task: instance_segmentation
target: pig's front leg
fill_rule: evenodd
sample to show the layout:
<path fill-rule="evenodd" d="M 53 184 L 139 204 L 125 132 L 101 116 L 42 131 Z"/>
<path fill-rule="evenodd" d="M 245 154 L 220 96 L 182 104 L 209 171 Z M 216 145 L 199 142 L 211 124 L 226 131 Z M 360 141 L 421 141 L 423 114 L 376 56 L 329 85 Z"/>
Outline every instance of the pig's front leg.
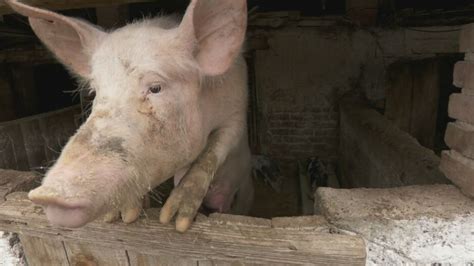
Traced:
<path fill-rule="evenodd" d="M 210 136 L 206 147 L 199 157 L 193 162 L 190 168 L 181 181 L 174 189 L 162 209 L 160 215 L 160 222 L 166 224 L 170 222 L 173 217 L 177 214 L 176 223 L 176 230 L 180 232 L 185 232 L 190 226 L 200 207 L 217 170 L 224 161 L 230 148 L 235 144 L 235 135 L 224 132 L 220 133 L 216 132 Z"/>

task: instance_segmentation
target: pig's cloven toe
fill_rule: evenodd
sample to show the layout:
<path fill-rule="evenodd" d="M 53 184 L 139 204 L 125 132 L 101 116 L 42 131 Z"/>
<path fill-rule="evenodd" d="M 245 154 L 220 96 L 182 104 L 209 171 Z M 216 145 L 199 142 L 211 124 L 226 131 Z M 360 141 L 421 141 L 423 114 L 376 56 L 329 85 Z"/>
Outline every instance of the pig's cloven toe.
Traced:
<path fill-rule="evenodd" d="M 104 216 L 103 221 L 107 223 L 111 223 L 117 220 L 118 220 L 118 219 L 120 215 L 119 211 L 113 211 L 109 212 L 105 215 Z"/>
<path fill-rule="evenodd" d="M 125 223 L 131 223 L 137 220 L 140 214 L 141 210 L 140 208 L 133 208 L 126 210 L 122 211 L 122 221 Z"/>

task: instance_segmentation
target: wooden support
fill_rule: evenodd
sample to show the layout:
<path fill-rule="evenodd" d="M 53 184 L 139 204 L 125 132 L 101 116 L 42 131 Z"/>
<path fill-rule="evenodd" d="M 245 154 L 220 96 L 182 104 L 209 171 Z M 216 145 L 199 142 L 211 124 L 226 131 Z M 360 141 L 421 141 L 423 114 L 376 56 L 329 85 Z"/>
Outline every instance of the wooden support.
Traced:
<path fill-rule="evenodd" d="M 84 8 L 97 7 L 113 5 L 118 5 L 134 3 L 150 2 L 154 2 L 156 0 L 70 0 L 66 1 L 62 0 L 61 1 L 41 0 L 23 0 L 23 2 L 36 7 L 47 8 L 45 9 L 56 10 L 75 9 Z M 2 15 L 14 13 L 14 11 L 2 1 L 0 4 L 0 15 Z"/>
<path fill-rule="evenodd" d="M 158 209 L 148 209 L 145 217 L 130 225 L 121 223 L 109 224 L 94 222 L 78 229 L 57 228 L 49 225 L 41 207 L 35 205 L 26 198 L 26 193 L 19 192 L 10 194 L 5 202 L 0 205 L 0 230 L 20 233 L 22 236 L 35 237 L 63 243 L 70 262 L 70 254 L 82 254 L 82 258 L 97 263 L 102 259 L 94 250 L 104 249 L 112 252 L 116 259 L 122 258 L 121 251 L 126 252 L 129 260 L 126 265 L 170 265 L 178 261 L 196 264 L 235 263 L 246 265 L 258 263 L 275 265 L 302 264 L 338 264 L 365 265 L 365 245 L 363 240 L 356 236 L 333 234 L 327 232 L 321 233 L 321 220 L 317 218 L 301 220 L 311 224 L 303 226 L 301 221 L 296 224 L 297 228 L 272 226 L 272 220 L 230 215 L 213 215 L 209 218 L 200 216 L 189 231 L 183 234 L 176 232 L 173 225 L 161 225 L 156 218 Z M 157 263 L 161 258 L 164 263 Z M 283 223 L 279 221 L 276 225 Z"/>

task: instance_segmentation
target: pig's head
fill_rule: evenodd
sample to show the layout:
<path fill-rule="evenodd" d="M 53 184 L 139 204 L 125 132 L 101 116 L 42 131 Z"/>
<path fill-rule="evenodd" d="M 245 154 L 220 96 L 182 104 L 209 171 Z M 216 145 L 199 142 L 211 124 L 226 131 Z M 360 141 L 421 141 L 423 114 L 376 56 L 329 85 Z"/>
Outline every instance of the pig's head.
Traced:
<path fill-rule="evenodd" d="M 79 227 L 95 219 L 106 212 L 124 205 L 137 204 L 138 200 L 152 188 L 172 176 L 180 169 L 190 164 L 204 147 L 212 126 L 204 118 L 201 97 L 203 90 L 201 86 L 204 77 L 222 75 L 231 68 L 243 42 L 246 25 L 246 4 L 244 0 L 192 0 L 180 24 L 169 18 L 161 18 L 134 23 L 111 32 L 106 32 L 84 21 L 26 5 L 13 0 L 5 0 L 13 9 L 28 17 L 32 28 L 48 49 L 74 74 L 87 81 L 96 94 L 91 114 L 88 119 L 68 142 L 57 161 L 44 178 L 41 186 L 29 193 L 30 199 L 44 206 L 49 220 L 54 224 L 69 227 Z"/>

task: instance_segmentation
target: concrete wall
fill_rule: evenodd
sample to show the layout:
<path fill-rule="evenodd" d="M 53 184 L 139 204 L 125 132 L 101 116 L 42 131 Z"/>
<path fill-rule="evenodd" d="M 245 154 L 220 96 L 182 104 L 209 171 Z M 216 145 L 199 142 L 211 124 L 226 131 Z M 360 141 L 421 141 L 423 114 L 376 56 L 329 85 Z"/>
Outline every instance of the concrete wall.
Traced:
<path fill-rule="evenodd" d="M 416 139 L 399 129 L 382 115 L 358 101 L 348 97 L 341 101 L 340 110 L 341 110 L 340 125 L 339 165 L 341 173 L 340 179 L 343 187 L 350 188 L 358 187 L 381 188 L 427 184 L 444 184 L 449 182 L 438 168 L 440 160 L 432 151 L 420 145 Z"/>
<path fill-rule="evenodd" d="M 260 152 L 270 155 L 283 163 L 314 156 L 332 159 L 337 157 L 339 127 L 338 120 L 339 116 L 338 101 L 341 96 L 348 91 L 356 89 L 374 102 L 385 98 L 385 72 L 388 65 L 400 59 L 433 57 L 438 53 L 453 53 L 458 51 L 458 32 L 447 32 L 429 33 L 403 29 L 393 30 L 371 29 L 357 29 L 347 26 L 334 19 L 312 19 L 293 21 L 283 18 L 273 18 L 270 24 L 262 19 L 250 24 L 249 42 L 255 39 L 264 40 L 265 45 L 254 53 L 257 108 Z M 441 30 L 445 31 L 451 28 L 430 28 L 431 31 Z"/>

